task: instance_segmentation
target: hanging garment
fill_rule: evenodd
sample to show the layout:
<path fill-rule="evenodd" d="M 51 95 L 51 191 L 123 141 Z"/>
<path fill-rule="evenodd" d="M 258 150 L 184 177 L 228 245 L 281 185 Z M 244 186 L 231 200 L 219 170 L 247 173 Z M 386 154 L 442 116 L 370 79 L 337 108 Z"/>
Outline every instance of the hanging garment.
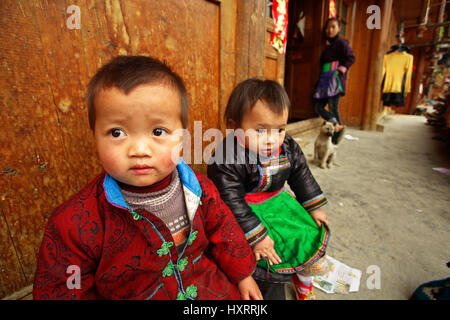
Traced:
<path fill-rule="evenodd" d="M 384 78 L 383 93 L 383 101 L 384 105 L 389 106 L 393 105 L 399 107 L 404 105 L 404 98 L 411 90 L 411 83 L 413 64 L 413 56 L 404 51 L 402 52 L 396 51 L 384 56 L 382 77 Z"/>

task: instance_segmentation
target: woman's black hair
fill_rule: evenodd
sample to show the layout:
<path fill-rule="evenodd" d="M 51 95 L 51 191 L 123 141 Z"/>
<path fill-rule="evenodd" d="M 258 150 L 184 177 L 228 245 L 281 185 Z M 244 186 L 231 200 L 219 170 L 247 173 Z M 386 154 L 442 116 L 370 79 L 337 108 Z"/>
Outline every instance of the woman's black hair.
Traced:
<path fill-rule="evenodd" d="M 341 28 L 341 23 L 339 19 L 340 18 L 335 17 L 331 17 L 327 19 L 325 23 L 324 28 L 325 30 L 327 27 L 329 22 L 334 21 L 336 21 L 338 24 L 339 28 Z"/>
<path fill-rule="evenodd" d="M 322 31 L 325 38 L 326 40 L 327 36 L 326 33 L 326 29 L 328 25 L 328 23 L 332 21 L 336 21 L 340 29 L 341 27 L 341 23 L 339 19 L 340 18 L 334 17 L 330 17 L 332 18 L 328 18 L 325 23 Z"/>
<path fill-rule="evenodd" d="M 251 78 L 243 81 L 237 85 L 229 97 L 224 116 L 227 123 L 230 119 L 234 121 L 235 125 L 240 126 L 244 115 L 252 109 L 259 100 L 263 101 L 274 113 L 281 114 L 287 107 L 288 113 L 290 110 L 290 103 L 289 98 L 285 90 L 278 82 L 271 80 L 263 80 L 255 78 Z"/>

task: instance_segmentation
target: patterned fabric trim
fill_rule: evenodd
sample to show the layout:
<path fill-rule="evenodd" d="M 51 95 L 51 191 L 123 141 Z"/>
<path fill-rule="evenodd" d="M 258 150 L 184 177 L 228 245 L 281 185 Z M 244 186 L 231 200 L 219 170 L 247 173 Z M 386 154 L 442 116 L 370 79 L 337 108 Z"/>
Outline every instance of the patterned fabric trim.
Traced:
<path fill-rule="evenodd" d="M 321 242 L 322 244 L 315 254 L 307 261 L 303 264 L 297 267 L 285 268 L 275 270 L 275 272 L 283 274 L 290 274 L 299 272 L 303 270 L 307 267 L 312 265 L 318 261 L 325 253 L 330 235 L 328 229 L 327 231 L 326 229 Z"/>
<path fill-rule="evenodd" d="M 172 175 L 173 179 L 171 183 L 165 188 L 159 191 L 154 192 L 150 193 L 139 193 L 128 191 L 124 189 L 121 189 L 122 194 L 129 205 L 134 209 L 144 207 L 152 207 L 153 209 L 157 209 L 166 208 L 167 203 L 173 199 L 174 194 L 178 191 L 178 187 L 180 184 L 180 180 L 178 174 L 178 170 L 174 170 Z"/>
<path fill-rule="evenodd" d="M 285 157 L 281 157 L 276 159 L 270 159 L 266 161 L 261 162 L 261 166 L 265 168 L 268 167 L 276 166 L 283 167 L 287 166 L 289 163 L 289 159 L 286 155 Z"/>
<path fill-rule="evenodd" d="M 186 227 L 173 234 L 172 235 L 175 245 L 177 246 L 184 243 L 187 239 L 190 232 L 190 227 L 188 224 Z"/>
<path fill-rule="evenodd" d="M 268 175 L 263 172 L 262 168 L 258 165 L 260 174 L 260 184 L 251 192 L 254 193 L 263 192 L 268 189 L 271 185 L 271 175 Z"/>
<path fill-rule="evenodd" d="M 260 176 L 259 184 L 251 193 L 263 192 L 267 190 L 271 187 L 272 180 L 272 176 L 276 174 L 280 171 L 290 168 L 291 165 L 288 157 L 284 156 L 276 159 L 270 159 L 266 161 L 261 162 L 261 165 L 258 165 Z"/>
<path fill-rule="evenodd" d="M 263 203 L 275 197 L 281 193 L 285 188 L 280 188 L 282 189 L 272 192 L 265 192 L 253 193 L 249 193 L 245 195 L 245 201 L 249 204 L 254 205 Z"/>
<path fill-rule="evenodd" d="M 304 209 L 310 213 L 315 210 L 323 206 L 328 203 L 328 201 L 323 193 L 309 200 L 302 203 L 301 204 L 304 208 Z"/>
<path fill-rule="evenodd" d="M 347 68 L 344 66 L 339 66 L 338 69 L 339 70 L 344 74 L 347 72 Z"/>
<path fill-rule="evenodd" d="M 268 233 L 268 231 L 262 223 L 259 224 L 259 225 L 245 234 L 246 239 L 250 246 L 252 246 L 264 239 L 264 238 Z"/>
<path fill-rule="evenodd" d="M 157 292 L 162 286 L 163 288 L 163 283 L 160 283 L 154 291 L 150 296 L 145 299 L 148 300 L 152 299 L 152 298 Z"/>
<path fill-rule="evenodd" d="M 327 62 L 322 65 L 322 72 L 328 72 L 334 70 L 336 70 L 338 67 L 339 63 L 336 59 L 336 61 Z"/>

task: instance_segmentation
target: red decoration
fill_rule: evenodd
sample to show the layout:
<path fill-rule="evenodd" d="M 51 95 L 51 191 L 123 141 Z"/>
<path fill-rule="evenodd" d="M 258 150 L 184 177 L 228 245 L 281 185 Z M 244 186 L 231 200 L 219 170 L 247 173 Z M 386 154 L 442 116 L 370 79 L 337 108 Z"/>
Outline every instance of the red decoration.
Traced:
<path fill-rule="evenodd" d="M 281 54 L 285 54 L 286 48 L 287 39 L 288 17 L 288 0 L 273 0 L 272 11 L 272 15 L 274 19 L 274 30 L 272 34 L 271 41 L 271 45 Z"/>
<path fill-rule="evenodd" d="M 337 16 L 337 14 L 336 1 L 334 0 L 329 0 L 329 18 L 333 18 Z"/>

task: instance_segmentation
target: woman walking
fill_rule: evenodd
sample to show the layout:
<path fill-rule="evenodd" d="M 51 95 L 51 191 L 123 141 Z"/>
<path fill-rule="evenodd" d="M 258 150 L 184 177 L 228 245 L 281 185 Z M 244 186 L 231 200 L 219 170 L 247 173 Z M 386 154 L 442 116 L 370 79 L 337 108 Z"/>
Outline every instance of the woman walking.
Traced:
<path fill-rule="evenodd" d="M 348 40 L 339 37 L 339 33 L 341 29 L 339 18 L 330 18 L 326 21 L 325 28 L 325 33 L 327 40 L 327 44 L 320 57 L 321 69 L 321 75 L 314 94 L 315 104 L 315 109 L 318 114 L 327 121 L 334 123 L 335 127 L 335 132 L 332 139 L 334 144 L 338 144 L 342 138 L 344 127 L 341 122 L 339 111 L 339 103 L 341 96 L 344 96 L 346 91 L 346 79 L 348 70 L 355 61 L 355 56 L 349 44 Z M 329 106 L 329 111 L 325 110 L 327 103 Z"/>

